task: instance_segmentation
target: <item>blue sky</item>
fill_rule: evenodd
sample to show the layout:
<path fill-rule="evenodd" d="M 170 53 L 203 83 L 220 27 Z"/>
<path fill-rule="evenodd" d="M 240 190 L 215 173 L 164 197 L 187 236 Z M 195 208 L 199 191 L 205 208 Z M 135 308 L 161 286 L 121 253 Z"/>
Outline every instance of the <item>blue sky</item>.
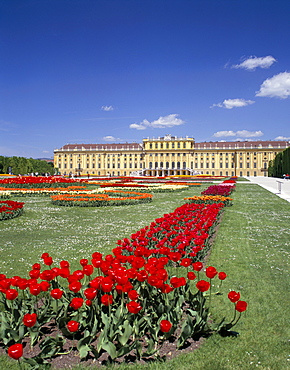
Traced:
<path fill-rule="evenodd" d="M 59 0 L 0 0 L 0 156 L 53 157 L 53 150 L 69 143 L 141 142 L 143 138 L 163 136 L 167 134 L 194 137 L 196 141 L 275 140 L 290 140 L 290 21 L 290 0 Z"/>

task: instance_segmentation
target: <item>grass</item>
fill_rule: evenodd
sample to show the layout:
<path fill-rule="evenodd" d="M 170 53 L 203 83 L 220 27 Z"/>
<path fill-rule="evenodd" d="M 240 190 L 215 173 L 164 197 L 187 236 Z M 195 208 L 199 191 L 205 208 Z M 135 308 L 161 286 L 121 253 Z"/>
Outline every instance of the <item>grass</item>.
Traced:
<path fill-rule="evenodd" d="M 290 343 L 289 310 L 290 295 L 289 288 L 290 262 L 290 232 L 289 228 L 290 214 L 290 204 L 257 185 L 249 185 L 237 184 L 237 191 L 233 194 L 234 205 L 226 209 L 208 262 L 222 271 L 226 271 L 229 276 L 224 282 L 223 290 L 226 294 L 230 290 L 240 291 L 243 299 L 249 303 L 248 310 L 235 328 L 241 334 L 237 337 L 222 337 L 215 335 L 207 339 L 199 349 L 189 354 L 182 354 L 176 358 L 165 363 L 154 363 L 143 365 L 120 365 L 119 370 L 160 370 L 215 369 L 246 369 L 257 368 L 264 369 L 290 369 L 289 347 Z M 87 257 L 95 250 L 109 253 L 117 239 L 125 237 L 147 225 L 157 217 L 170 212 L 183 203 L 183 197 L 200 194 L 203 187 L 172 194 L 156 194 L 152 203 L 135 206 L 111 207 L 104 209 L 89 209 L 63 208 L 52 206 L 47 198 L 26 198 L 25 216 L 0 223 L 1 249 L 0 273 L 25 275 L 31 264 L 39 260 L 39 255 L 46 250 L 58 261 L 64 258 L 75 261 L 76 267 L 78 259 Z M 213 298 L 212 317 L 217 320 L 224 314 L 231 319 L 233 312 L 233 308 L 225 295 Z M 17 365 L 3 356 L 0 360 L 0 369 L 6 369 L 8 363 L 11 370 L 17 369 Z M 80 370 L 86 370 L 83 365 L 74 368 Z"/>

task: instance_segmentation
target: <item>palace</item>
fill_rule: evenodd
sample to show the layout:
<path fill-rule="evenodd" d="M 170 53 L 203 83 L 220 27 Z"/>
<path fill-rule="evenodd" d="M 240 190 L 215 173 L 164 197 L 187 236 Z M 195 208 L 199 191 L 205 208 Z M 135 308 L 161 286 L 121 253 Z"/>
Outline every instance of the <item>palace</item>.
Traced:
<path fill-rule="evenodd" d="M 68 144 L 59 149 L 54 150 L 54 165 L 62 175 L 72 174 L 77 175 L 115 176 L 164 176 L 183 175 L 206 174 L 216 176 L 268 176 L 268 162 L 274 159 L 277 154 L 290 146 L 290 141 L 247 141 L 225 142 L 197 142 L 191 137 L 180 137 L 167 135 L 163 137 L 143 139 L 143 143 L 101 144 Z"/>

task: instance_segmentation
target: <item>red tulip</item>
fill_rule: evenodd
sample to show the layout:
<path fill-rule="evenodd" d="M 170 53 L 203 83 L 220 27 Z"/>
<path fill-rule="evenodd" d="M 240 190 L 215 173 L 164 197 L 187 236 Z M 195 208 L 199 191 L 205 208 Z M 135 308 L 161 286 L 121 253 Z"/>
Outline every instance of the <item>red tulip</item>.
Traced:
<path fill-rule="evenodd" d="M 21 290 L 25 290 L 28 286 L 29 284 L 27 279 L 20 279 L 17 283 L 19 289 Z"/>
<path fill-rule="evenodd" d="M 11 300 L 12 300 L 16 299 L 18 295 L 18 291 L 14 289 L 8 289 L 6 292 L 6 299 Z"/>
<path fill-rule="evenodd" d="M 51 270 L 44 270 L 40 275 L 40 279 L 44 280 L 49 281 L 53 280 L 55 276 L 53 271 Z"/>
<path fill-rule="evenodd" d="M 40 270 L 35 269 L 34 271 L 34 269 L 30 271 L 29 274 L 30 277 L 36 279 L 38 279 L 40 275 Z"/>
<path fill-rule="evenodd" d="M 63 291 L 57 288 L 52 290 L 51 290 L 50 294 L 52 298 L 53 297 L 55 299 L 60 299 L 62 297 L 63 293 Z"/>
<path fill-rule="evenodd" d="M 58 271 L 58 275 L 62 277 L 67 279 L 69 277 L 70 273 L 70 272 L 69 268 L 60 268 Z"/>
<path fill-rule="evenodd" d="M 190 271 L 187 273 L 187 278 L 190 280 L 195 280 L 196 278 L 196 276 L 194 272 Z"/>
<path fill-rule="evenodd" d="M 144 282 L 148 277 L 148 275 L 146 271 L 145 270 L 141 270 L 137 272 L 136 276 L 138 281 L 140 282 Z"/>
<path fill-rule="evenodd" d="M 19 343 L 18 343 L 11 345 L 8 349 L 8 356 L 16 360 L 23 356 L 23 345 Z"/>
<path fill-rule="evenodd" d="M 53 260 L 52 257 L 48 256 L 50 257 L 47 257 L 43 258 L 43 261 L 45 265 L 50 266 L 53 264 Z"/>
<path fill-rule="evenodd" d="M 86 259 L 81 259 L 80 262 L 81 266 L 86 266 L 88 264 L 88 260 Z"/>
<path fill-rule="evenodd" d="M 76 321 L 72 320 L 67 323 L 67 328 L 70 332 L 74 333 L 74 332 L 78 331 L 79 327 L 80 324 Z"/>
<path fill-rule="evenodd" d="M 78 280 L 79 280 L 83 279 L 84 275 L 84 272 L 81 270 L 77 270 L 73 272 L 73 277 L 74 275 L 77 279 Z"/>
<path fill-rule="evenodd" d="M 200 262 L 196 262 L 194 263 L 193 264 L 193 269 L 196 271 L 201 271 L 202 267 L 203 269 L 203 264 Z"/>
<path fill-rule="evenodd" d="M 238 292 L 232 291 L 228 293 L 228 297 L 231 302 L 235 303 L 235 302 L 239 301 L 240 297 L 240 293 Z"/>
<path fill-rule="evenodd" d="M 97 290 L 93 288 L 87 288 L 86 290 L 85 288 L 84 294 L 87 299 L 92 300 L 96 297 L 97 293 Z"/>
<path fill-rule="evenodd" d="M 206 268 L 206 276 L 211 279 L 214 278 L 217 274 L 218 273 L 215 267 L 211 266 L 210 266 Z"/>
<path fill-rule="evenodd" d="M 39 263 L 35 263 L 34 265 L 33 263 L 32 269 L 35 270 L 40 270 L 41 269 L 41 265 Z"/>
<path fill-rule="evenodd" d="M 80 288 L 81 290 L 82 285 L 79 281 L 75 281 L 69 284 L 69 290 L 73 291 L 75 293 L 79 292 Z"/>
<path fill-rule="evenodd" d="M 142 309 L 142 305 L 141 307 L 140 303 L 133 301 L 130 302 L 126 305 L 129 312 L 135 314 L 136 314 Z"/>
<path fill-rule="evenodd" d="M 33 296 L 38 296 L 36 295 L 40 294 L 41 290 L 41 285 L 39 284 L 31 284 L 29 287 L 30 294 L 35 295 Z"/>
<path fill-rule="evenodd" d="M 101 303 L 107 306 L 111 305 L 113 302 L 113 296 L 108 294 L 104 294 L 101 298 Z"/>
<path fill-rule="evenodd" d="M 189 267 L 191 264 L 191 259 L 189 258 L 186 258 L 182 259 L 182 260 L 180 264 L 181 266 L 185 267 Z"/>
<path fill-rule="evenodd" d="M 207 291 L 210 287 L 210 283 L 204 280 L 201 280 L 197 282 L 196 285 L 196 286 L 199 291 L 203 292 Z"/>
<path fill-rule="evenodd" d="M 114 283 L 110 277 L 105 277 L 101 282 L 100 286 L 102 291 L 106 293 L 107 293 L 111 292 L 113 287 Z"/>
<path fill-rule="evenodd" d="M 243 301 L 238 301 L 235 306 L 235 309 L 239 312 L 244 312 L 247 308 L 247 302 Z"/>
<path fill-rule="evenodd" d="M 84 299 L 79 297 L 76 297 L 72 299 L 71 302 L 69 306 L 76 310 L 80 308 L 83 305 Z"/>
<path fill-rule="evenodd" d="M 218 277 L 220 280 L 225 280 L 227 276 L 228 275 L 224 272 L 219 272 Z"/>
<path fill-rule="evenodd" d="M 171 329 L 172 325 L 170 321 L 166 320 L 162 320 L 160 323 L 160 330 L 165 333 L 169 332 Z"/>
<path fill-rule="evenodd" d="M 70 266 L 69 262 L 64 260 L 60 262 L 60 267 L 63 268 L 68 269 Z"/>
<path fill-rule="evenodd" d="M 128 296 L 130 300 L 134 301 L 138 299 L 139 295 L 136 290 L 133 289 L 128 292 Z"/>
<path fill-rule="evenodd" d="M 94 269 L 93 265 L 88 264 L 83 267 L 83 271 L 85 275 L 89 276 L 93 274 Z"/>
<path fill-rule="evenodd" d="M 85 303 L 87 306 L 91 306 L 92 305 L 92 301 L 88 299 L 88 300 L 85 301 Z"/>
<path fill-rule="evenodd" d="M 48 291 L 49 287 L 50 289 L 50 283 L 49 285 L 48 281 L 43 281 L 39 284 L 42 292 L 43 291 Z"/>
<path fill-rule="evenodd" d="M 34 313 L 31 314 L 28 313 L 24 315 L 23 320 L 23 324 L 28 327 L 33 327 L 35 324 L 37 320 L 37 315 L 38 314 Z"/>

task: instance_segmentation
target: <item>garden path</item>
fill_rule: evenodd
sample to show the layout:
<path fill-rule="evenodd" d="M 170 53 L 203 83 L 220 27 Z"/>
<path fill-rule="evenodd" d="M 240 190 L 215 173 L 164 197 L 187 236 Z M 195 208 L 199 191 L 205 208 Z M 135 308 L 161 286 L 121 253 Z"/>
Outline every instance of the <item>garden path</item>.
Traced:
<path fill-rule="evenodd" d="M 259 185 L 264 188 L 280 197 L 281 198 L 286 200 L 290 203 L 290 180 L 281 178 L 271 177 L 266 177 L 259 176 L 255 177 L 245 177 L 250 183 L 254 183 Z M 247 182 L 242 182 L 245 183 Z"/>

